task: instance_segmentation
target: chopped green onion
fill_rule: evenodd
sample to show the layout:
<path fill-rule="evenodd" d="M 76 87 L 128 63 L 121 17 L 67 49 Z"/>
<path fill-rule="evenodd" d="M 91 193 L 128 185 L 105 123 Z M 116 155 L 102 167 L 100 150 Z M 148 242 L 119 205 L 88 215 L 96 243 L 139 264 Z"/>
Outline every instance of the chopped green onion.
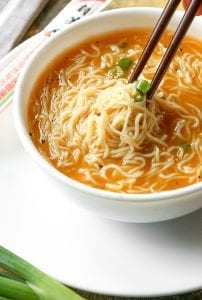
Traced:
<path fill-rule="evenodd" d="M 107 75 L 108 75 L 109 78 L 117 79 L 123 76 L 123 71 L 119 66 L 115 66 L 112 70 L 109 71 Z"/>
<path fill-rule="evenodd" d="M 145 95 L 146 95 L 150 88 L 151 87 L 149 82 L 147 80 L 141 79 L 142 80 L 138 80 L 136 83 L 136 89 L 140 94 Z"/>
<path fill-rule="evenodd" d="M 118 66 L 124 71 L 128 70 L 128 69 L 132 63 L 132 60 L 131 59 L 127 57 L 125 57 L 121 58 L 118 62 Z"/>
<path fill-rule="evenodd" d="M 30 264 L 14 254 L 4 248 L 0 246 L 0 267 L 17 275 L 24 279 L 25 281 L 24 283 L 21 281 L 1 277 L 0 286 L 0 296 L 7 297 L 7 299 L 24 300 L 63 300 L 83 300 L 83 298 L 70 289 L 61 284 L 51 277 L 47 275 Z M 17 298 L 16 295 L 21 293 L 21 298 Z M 30 298 L 26 295 L 30 294 Z M 0 270 L 0 275 L 3 274 Z"/>
<path fill-rule="evenodd" d="M 145 96 L 138 93 L 139 94 L 136 94 L 134 98 L 135 102 L 143 102 L 145 100 Z"/>
<path fill-rule="evenodd" d="M 187 142 L 180 145 L 180 147 L 185 151 L 191 148 L 191 144 Z"/>
<path fill-rule="evenodd" d="M 126 41 L 125 43 L 124 41 L 118 44 L 119 49 L 120 48 L 124 48 L 128 45 Z"/>

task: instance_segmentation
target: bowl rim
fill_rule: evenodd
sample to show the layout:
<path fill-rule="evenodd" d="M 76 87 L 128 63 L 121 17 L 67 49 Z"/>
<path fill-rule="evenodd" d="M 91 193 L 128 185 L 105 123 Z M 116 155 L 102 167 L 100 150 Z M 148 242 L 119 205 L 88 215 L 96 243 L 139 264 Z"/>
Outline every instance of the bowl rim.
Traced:
<path fill-rule="evenodd" d="M 59 39 L 66 35 L 73 28 L 78 28 L 87 22 L 96 20 L 121 14 L 141 14 L 145 13 L 155 15 L 159 15 L 162 10 L 161 8 L 149 7 L 134 7 L 132 8 L 120 8 L 102 12 L 95 15 L 88 16 L 74 23 L 68 25 L 68 27 L 58 32 L 50 39 L 43 43 L 31 57 L 18 78 L 14 94 L 13 112 L 14 122 L 18 135 L 24 147 L 38 165 L 49 174 L 60 182 L 80 192 L 83 192 L 87 194 L 101 198 L 108 198 L 108 200 L 130 202 L 153 202 L 165 200 L 175 201 L 175 198 L 181 198 L 181 197 L 193 195 L 202 191 L 202 182 L 200 182 L 184 187 L 177 189 L 151 193 L 143 193 L 131 194 L 108 191 L 93 187 L 82 183 L 70 178 L 59 171 L 39 153 L 31 139 L 31 138 L 26 127 L 25 120 L 23 120 L 22 114 L 23 107 L 21 107 L 22 101 L 19 100 L 23 98 L 23 90 L 26 89 L 24 83 L 26 81 L 26 77 L 29 73 L 32 66 L 40 58 L 41 52 Z M 174 18 L 177 19 L 183 15 L 183 11 L 176 11 Z M 202 21 L 202 17 L 196 17 L 196 21 Z M 62 51 L 57 54 L 60 55 Z"/>

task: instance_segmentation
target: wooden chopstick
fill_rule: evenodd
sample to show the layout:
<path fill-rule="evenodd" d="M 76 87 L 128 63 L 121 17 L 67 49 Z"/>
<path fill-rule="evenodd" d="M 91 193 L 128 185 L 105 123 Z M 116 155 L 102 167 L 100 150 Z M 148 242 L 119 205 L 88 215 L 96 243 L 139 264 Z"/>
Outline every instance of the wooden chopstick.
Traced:
<path fill-rule="evenodd" d="M 201 3 L 201 0 L 192 0 L 177 28 L 177 29 L 161 61 L 151 83 L 151 87 L 147 94 L 147 99 L 151 99 L 169 66 L 173 57 L 177 50 L 183 38 L 192 22 Z M 160 38 L 170 19 L 177 7 L 180 1 L 178 0 L 169 0 L 158 21 L 141 57 L 140 58 L 128 81 L 130 83 L 136 80 L 143 69 L 146 63 L 151 55 L 153 50 Z"/>
<path fill-rule="evenodd" d="M 181 0 L 169 0 L 166 5 L 159 19 L 156 24 L 152 33 L 145 47 L 141 56 L 138 61 L 136 66 L 129 78 L 128 82 L 130 83 L 135 81 L 138 77 L 142 71 L 144 67 L 152 53 L 161 36 L 172 16 L 174 12 L 179 4 Z"/>

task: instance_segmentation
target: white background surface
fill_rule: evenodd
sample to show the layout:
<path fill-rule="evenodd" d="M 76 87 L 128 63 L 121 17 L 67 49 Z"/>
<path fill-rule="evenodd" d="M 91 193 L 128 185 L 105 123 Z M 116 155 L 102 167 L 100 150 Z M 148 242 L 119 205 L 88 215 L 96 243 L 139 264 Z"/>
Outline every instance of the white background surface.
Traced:
<path fill-rule="evenodd" d="M 30 0 L 32 1 L 26 0 L 0 0 L 0 54 L 0 58 L 7 54 L 9 50 L 11 50 L 20 40 L 29 27 L 42 10 L 48 1 L 49 0 Z"/>
<path fill-rule="evenodd" d="M 66 199 L 57 191 L 53 188 L 22 147 L 16 135 L 12 119 L 11 106 L 0 115 L 0 240 L 0 244 L 10 249 L 51 275 L 68 284 L 86 290 L 102 293 L 118 295 L 128 295 L 139 296 L 174 294 L 202 288 L 202 210 L 182 218 L 161 223 L 147 224 L 130 224 L 112 221 L 100 218 L 80 209 Z"/>

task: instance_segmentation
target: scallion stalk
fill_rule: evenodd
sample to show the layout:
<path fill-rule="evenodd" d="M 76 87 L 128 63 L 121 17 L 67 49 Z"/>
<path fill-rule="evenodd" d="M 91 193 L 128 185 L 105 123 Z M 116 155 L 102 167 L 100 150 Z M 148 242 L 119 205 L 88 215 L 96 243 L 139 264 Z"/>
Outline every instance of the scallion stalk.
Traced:
<path fill-rule="evenodd" d="M 20 292 L 24 289 L 25 292 L 33 291 L 33 296 L 34 294 L 39 298 L 31 299 L 32 300 L 36 299 L 41 300 L 80 300 L 85 299 L 74 292 L 70 289 L 61 284 L 51 277 L 36 268 L 21 258 L 12 253 L 6 249 L 0 246 L 0 267 L 1 267 L 21 277 L 26 281 L 27 289 L 23 284 L 25 283 L 16 281 L 11 279 L 6 279 L 11 281 L 7 282 L 5 277 L 2 282 L 7 283 L 7 287 L 10 283 L 11 292 L 10 297 L 11 299 L 15 299 L 14 297 L 18 287 Z M 6 295 L 0 295 L 1 297 Z M 11 298 L 12 294 L 14 298 Z M 23 300 L 27 298 L 22 298 Z"/>
<path fill-rule="evenodd" d="M 5 278 L 0 276 L 0 295 L 7 298 L 7 299 L 22 300 L 38 300 L 40 299 L 28 285 L 24 283 L 20 282 L 16 280 Z"/>

